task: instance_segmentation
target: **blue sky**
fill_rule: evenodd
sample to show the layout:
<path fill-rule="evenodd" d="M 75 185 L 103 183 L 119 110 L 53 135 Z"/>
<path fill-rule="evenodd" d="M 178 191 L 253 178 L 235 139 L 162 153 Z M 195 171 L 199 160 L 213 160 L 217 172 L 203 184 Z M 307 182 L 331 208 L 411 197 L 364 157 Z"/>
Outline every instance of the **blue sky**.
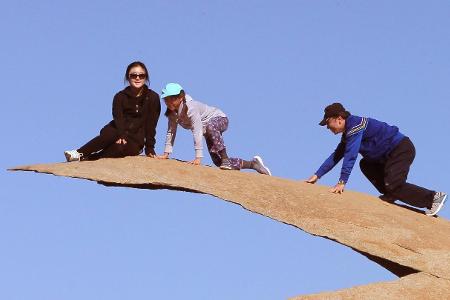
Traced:
<path fill-rule="evenodd" d="M 209 196 L 169 191 L 152 191 L 105 187 L 86 181 L 27 173 L 9 173 L 6 168 L 18 165 L 64 161 L 63 151 L 78 147 L 97 134 L 100 128 L 111 120 L 112 96 L 124 87 L 123 76 L 127 65 L 136 59 L 145 62 L 151 73 L 150 87 L 159 93 L 166 82 L 178 82 L 196 99 L 220 108 L 229 116 L 230 125 L 224 137 L 230 155 L 248 158 L 260 154 L 276 176 L 301 180 L 310 176 L 335 147 L 339 138 L 318 125 L 327 104 L 340 100 L 353 114 L 377 118 L 395 125 L 415 143 L 417 155 L 409 177 L 410 181 L 438 191 L 448 191 L 450 87 L 450 1 L 264 1 L 79 1 L 68 3 L 57 1 L 18 1 L 3 2 L 0 22 L 2 45 L 0 49 L 3 116 L 0 120 L 4 132 L 1 154 L 0 247 L 0 298 L 5 299 L 248 299 L 281 299 L 297 295 L 344 288 L 371 282 L 396 279 L 393 275 L 346 247 L 307 234 L 295 228 L 246 211 L 239 207 Z M 179 131 L 173 157 L 190 161 L 194 155 L 191 133 Z M 346 188 L 378 195 L 356 166 Z M 162 152 L 167 120 L 161 116 L 157 131 L 157 151 Z M 338 167 L 319 182 L 332 186 L 338 179 Z M 450 211 L 446 206 L 440 216 L 449 219 Z M 211 165 L 209 157 L 203 161 Z"/>

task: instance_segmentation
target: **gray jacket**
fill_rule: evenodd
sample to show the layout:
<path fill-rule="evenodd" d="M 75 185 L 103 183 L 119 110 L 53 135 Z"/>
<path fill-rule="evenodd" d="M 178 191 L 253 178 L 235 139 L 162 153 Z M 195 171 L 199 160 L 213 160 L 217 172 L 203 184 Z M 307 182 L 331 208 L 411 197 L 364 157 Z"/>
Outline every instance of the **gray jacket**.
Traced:
<path fill-rule="evenodd" d="M 177 124 L 180 124 L 183 128 L 192 130 L 194 140 L 195 156 L 197 158 L 203 157 L 203 146 L 202 139 L 206 125 L 212 118 L 219 117 L 226 117 L 226 115 L 219 109 L 194 100 L 191 96 L 187 95 L 186 94 L 185 99 L 180 105 L 177 111 L 170 112 L 168 116 L 168 128 L 167 132 L 164 152 L 168 153 L 172 153 L 177 129 Z"/>

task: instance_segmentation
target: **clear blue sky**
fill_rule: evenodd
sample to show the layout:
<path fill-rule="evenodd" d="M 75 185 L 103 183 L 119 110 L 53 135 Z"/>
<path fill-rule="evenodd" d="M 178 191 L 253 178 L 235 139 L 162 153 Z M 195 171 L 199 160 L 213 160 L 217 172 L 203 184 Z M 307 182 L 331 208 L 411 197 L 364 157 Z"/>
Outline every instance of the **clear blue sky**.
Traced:
<path fill-rule="evenodd" d="M 100 128 L 111 120 L 112 96 L 124 87 L 123 74 L 130 61 L 143 60 L 151 72 L 151 88 L 159 92 L 166 82 L 180 82 L 194 98 L 222 109 L 230 117 L 230 126 L 224 137 L 230 154 L 247 158 L 260 154 L 276 176 L 301 180 L 310 176 L 335 147 L 339 138 L 318 125 L 325 105 L 339 100 L 354 114 L 377 118 L 398 126 L 416 145 L 417 155 L 410 174 L 410 181 L 437 190 L 449 191 L 450 69 L 450 1 L 445 1 L 140 1 L 17 1 L 3 2 L 0 21 L 1 45 L 2 127 L 0 225 L 0 298 L 10 300 L 91 299 L 281 299 L 301 294 L 344 288 L 376 281 L 393 280 L 395 276 L 348 248 L 274 221 L 212 197 L 171 191 L 154 191 L 104 187 L 88 181 L 25 173 L 7 173 L 5 168 L 25 164 L 59 162 L 64 160 L 63 151 L 78 147 L 97 134 Z M 179 131 L 174 156 L 187 161 L 194 156 L 191 132 Z M 346 188 L 378 195 L 356 166 Z M 157 150 L 161 153 L 167 121 L 161 116 L 157 136 Z M 332 185 L 338 180 L 339 167 L 321 180 L 321 184 Z M 448 205 L 440 215 L 450 220 L 450 209 Z"/>

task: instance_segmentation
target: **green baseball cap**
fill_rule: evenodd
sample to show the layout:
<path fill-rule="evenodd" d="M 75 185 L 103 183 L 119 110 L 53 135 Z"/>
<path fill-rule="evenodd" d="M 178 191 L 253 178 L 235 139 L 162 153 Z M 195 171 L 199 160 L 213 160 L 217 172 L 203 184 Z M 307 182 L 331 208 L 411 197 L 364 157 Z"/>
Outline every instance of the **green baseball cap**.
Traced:
<path fill-rule="evenodd" d="M 165 88 L 162 89 L 162 91 L 161 98 L 165 98 L 170 96 L 179 95 L 180 93 L 183 89 L 178 83 L 168 83 Z"/>

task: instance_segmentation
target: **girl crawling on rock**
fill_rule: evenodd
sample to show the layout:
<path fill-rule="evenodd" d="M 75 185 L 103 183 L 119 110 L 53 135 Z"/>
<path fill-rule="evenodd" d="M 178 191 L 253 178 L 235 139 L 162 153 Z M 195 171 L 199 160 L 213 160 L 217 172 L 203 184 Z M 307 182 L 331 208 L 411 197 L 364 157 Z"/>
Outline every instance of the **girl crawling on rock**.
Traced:
<path fill-rule="evenodd" d="M 202 136 L 204 136 L 212 160 L 214 164 L 224 170 L 253 169 L 262 174 L 271 175 L 270 170 L 263 163 L 262 159 L 258 156 L 254 156 L 253 160 L 248 161 L 238 158 L 229 158 L 227 154 L 223 139 L 222 134 L 228 127 L 228 118 L 221 110 L 204 104 L 195 100 L 184 92 L 183 88 L 178 83 L 169 83 L 162 91 L 161 99 L 163 97 L 168 109 L 165 114 L 168 118 L 168 126 L 164 154 L 156 157 L 163 159 L 167 159 L 172 152 L 178 123 L 184 128 L 192 131 L 194 139 L 195 159 L 189 163 L 200 166 L 203 155 L 202 144 Z"/>

